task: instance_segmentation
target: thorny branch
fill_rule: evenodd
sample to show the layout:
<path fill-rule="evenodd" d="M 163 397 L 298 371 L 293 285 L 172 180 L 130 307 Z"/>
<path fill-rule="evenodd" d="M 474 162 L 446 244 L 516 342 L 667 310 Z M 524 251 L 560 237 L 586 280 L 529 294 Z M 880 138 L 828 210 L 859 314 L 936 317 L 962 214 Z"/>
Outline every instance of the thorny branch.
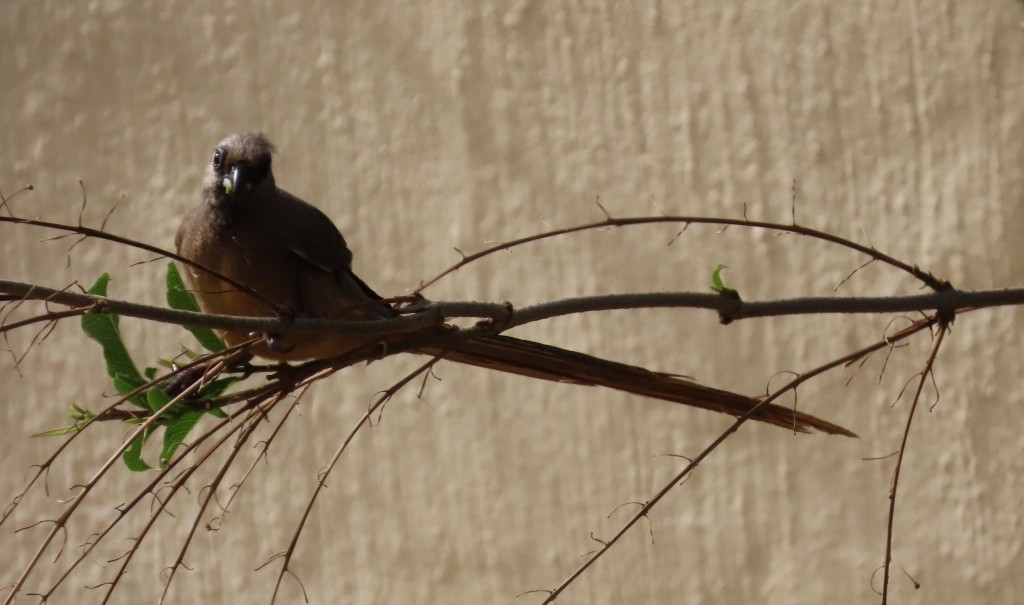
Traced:
<path fill-rule="evenodd" d="M 971 291 L 948 289 L 928 294 L 885 297 L 807 297 L 761 301 L 742 301 L 714 294 L 674 292 L 619 294 L 568 298 L 512 309 L 507 304 L 466 302 L 427 302 L 421 305 L 425 310 L 399 318 L 378 320 L 325 320 L 302 318 L 286 321 L 276 319 L 204 314 L 144 305 L 95 295 L 69 292 L 37 285 L 0 280 L 0 292 L 32 299 L 73 306 L 77 311 L 58 314 L 51 313 L 19 323 L 29 323 L 89 313 L 108 313 L 182 325 L 276 333 L 395 334 L 416 331 L 457 318 L 487 318 L 498 331 L 563 316 L 596 311 L 661 308 L 689 308 L 713 310 L 725 321 L 786 315 L 892 313 L 939 311 L 942 315 L 966 309 L 1024 304 L 1024 288 Z M 0 333 L 7 330 L 7 326 L 0 325 Z"/>
<path fill-rule="evenodd" d="M 789 224 L 750 220 L 700 216 L 656 216 L 613 218 L 598 201 L 599 206 L 605 215 L 605 220 L 571 227 L 551 230 L 497 244 L 472 254 L 460 253 L 460 260 L 433 277 L 421 283 L 415 292 L 419 293 L 442 278 L 473 262 L 499 251 L 503 251 L 525 244 L 568 234 L 614 227 L 668 223 L 683 224 L 687 227 L 693 224 L 746 227 L 801 235 L 841 246 L 853 250 L 908 273 L 935 291 L 947 289 L 949 284 L 920 269 L 870 247 L 836 235 L 796 224 L 795 220 Z"/>
<path fill-rule="evenodd" d="M 184 564 L 184 558 L 206 509 L 212 500 L 225 476 L 245 444 L 252 435 L 258 426 L 264 411 L 258 408 L 253 409 L 242 424 L 245 428 L 235 442 L 226 460 L 222 465 L 210 485 L 205 488 L 206 495 L 202 502 L 176 559 L 169 569 L 169 573 L 159 603 L 164 603 L 170 590 L 173 579 L 178 568 Z M 283 392 L 269 399 L 267 407 L 272 408 L 288 394 Z M 220 447 L 213 447 L 210 451 L 216 451 Z M 199 464 L 203 462 L 205 458 L 197 463 Z"/>
<path fill-rule="evenodd" d="M 459 318 L 484 319 L 475 325 L 382 348 L 373 345 L 330 360 L 318 360 L 278 371 L 268 384 L 225 396 L 210 404 L 217 407 L 238 403 L 245 404 L 187 445 L 130 503 L 118 509 L 119 515 L 89 542 L 84 552 L 45 594 L 40 595 L 45 601 L 91 551 L 150 493 L 159 504 L 123 559 L 119 570 L 110 583 L 104 602 L 109 599 L 145 537 L 172 499 L 209 457 L 235 436 L 233 449 L 209 485 L 187 537 L 169 573 L 162 599 L 166 597 L 177 568 L 183 565 L 185 554 L 201 519 L 241 449 L 267 414 L 287 395 L 356 362 L 413 350 L 426 345 L 455 346 L 462 340 L 494 334 L 523 324 L 586 311 L 659 307 L 685 307 L 715 310 L 723 321 L 757 317 L 813 313 L 886 313 L 916 311 L 936 313 L 870 346 L 798 376 L 764 400 L 764 406 L 808 380 L 841 365 L 858 362 L 872 352 L 894 345 L 929 327 L 935 326 L 934 345 L 919 379 L 891 482 L 882 603 L 887 599 L 897 485 L 914 413 L 949 322 L 959 310 L 1024 303 L 1024 288 L 970 292 L 954 290 L 949 283 L 873 248 L 795 223 L 788 224 L 765 222 L 743 219 L 685 216 L 613 218 L 602 205 L 605 220 L 514 239 L 466 256 L 416 289 L 414 295 L 447 275 L 490 254 L 540 240 L 592 229 L 663 223 L 699 224 L 753 228 L 801 235 L 853 250 L 869 258 L 842 281 L 870 263 L 883 263 L 910 274 L 935 292 L 905 297 L 813 298 L 746 302 L 711 294 L 661 293 L 597 296 L 559 300 L 514 310 L 508 303 L 418 302 L 408 307 L 403 317 L 391 320 L 355 322 L 268 318 L 242 318 L 181 312 L 64 290 L 0 279 L 0 301 L 19 305 L 27 300 L 40 300 L 70 307 L 9 323 L 10 310 L 0 317 L 0 334 L 38 323 L 46 324 L 33 342 L 60 320 L 89 313 L 108 313 L 193 326 L 245 329 L 261 332 L 315 332 L 381 334 L 413 331 Z M 76 494 L 54 525 L 11 590 L 6 603 L 12 602 L 48 547 L 88 495 L 136 436 L 153 426 L 176 403 L 200 386 L 196 383 L 157 412 L 141 417 L 117 408 L 135 393 L 123 397 L 93 419 L 132 419 L 142 422 L 127 440 Z M 276 598 L 285 574 L 296 575 L 289 565 L 306 522 L 328 476 L 356 434 L 398 390 L 427 371 L 444 355 L 433 358 L 380 395 L 347 435 L 321 474 L 287 548 L 262 565 L 283 558 L 272 599 Z M 655 495 L 609 540 L 552 592 L 544 602 L 553 601 L 651 511 L 675 487 L 681 484 L 704 459 L 747 421 L 756 407 L 721 434 Z M 77 226 L 13 216 L 8 203 L 12 197 L 0 197 L 0 207 L 12 216 L 0 216 L 0 222 L 52 229 L 80 236 L 104 240 L 141 249 L 216 274 L 210 270 L 157 247 L 106 232 L 106 217 L 98 229 L 83 226 L 80 212 Z M 65 440 L 3 512 L 1 526 L 21 500 L 81 431 Z M 185 457 L 221 430 L 220 438 L 167 485 L 171 491 L 161 499 L 158 487 Z M 214 361 L 208 377 L 213 377 L 241 355 L 248 342 Z M 273 430 L 252 466 L 261 459 L 298 399 Z M 244 286 L 218 274 L 221 279 L 280 310 L 277 305 Z M 138 391 L 166 379 L 164 375 Z M 83 186 L 82 213 L 87 203 Z M 253 471 L 251 466 L 238 485 Z"/>
<path fill-rule="evenodd" d="M 271 599 L 271 603 L 275 602 L 285 575 L 290 574 L 295 575 L 289 566 L 305 524 L 320 493 L 326 486 L 326 480 L 349 445 L 361 428 L 370 422 L 373 414 L 384 405 L 402 388 L 419 376 L 430 371 L 435 364 L 442 359 L 443 355 L 434 357 L 411 372 L 380 394 L 354 426 L 337 449 L 329 463 L 318 475 L 316 485 L 313 492 L 285 550 L 274 555 L 266 562 L 257 569 L 261 569 L 278 558 L 283 559 L 282 566 L 277 578 Z"/>
<path fill-rule="evenodd" d="M 195 367 L 234 355 L 252 343 L 246 342 L 216 354 L 200 357 L 192 363 L 154 378 L 120 397 L 96 414 L 92 421 L 84 424 L 68 436 L 44 462 L 34 465 L 36 471 L 20 493 L 16 495 L 0 517 L 0 527 L 4 524 L 37 481 L 46 474 L 56 461 L 66 450 L 93 422 L 110 418 L 122 419 L 140 418 L 129 411 L 121 413 L 117 408 L 136 396 L 163 382 Z"/>
<path fill-rule="evenodd" d="M 83 239 L 90 238 L 103 240 L 153 253 L 159 256 L 168 258 L 205 272 L 219 279 L 245 293 L 265 303 L 271 308 L 287 315 L 286 311 L 277 304 L 251 288 L 204 265 L 181 256 L 173 252 L 133 239 L 105 232 L 106 222 L 113 210 L 108 213 L 99 228 L 92 228 L 84 226 L 81 221 L 85 209 L 86 199 L 84 193 L 84 184 L 83 189 L 82 207 L 79 214 L 79 222 L 75 225 L 13 216 L 0 216 L 0 223 L 10 223 L 19 225 L 32 226 L 65 232 L 69 234 L 76 233 L 83 236 L 82 240 L 77 241 L 72 247 L 77 246 Z M 10 198 L 6 198 L 5 207 L 10 213 L 10 207 L 6 205 Z M 30 185 L 27 189 L 32 190 Z"/>
<path fill-rule="evenodd" d="M 57 535 L 64 527 L 68 520 L 106 473 L 120 458 L 123 453 L 129 448 L 133 440 L 147 431 L 168 411 L 202 386 L 202 381 L 198 381 L 190 385 L 179 395 L 173 398 L 160 409 L 154 412 L 151 417 L 137 427 L 124 442 L 115 451 L 87 483 L 79 487 L 79 491 L 59 517 L 52 521 L 53 527 L 40 545 L 27 566 L 12 587 L 8 598 L 4 601 L 4 605 L 10 605 L 24 584 L 31 570 L 36 566 L 46 549 Z M 211 378 L 216 376 L 227 366 L 231 359 L 225 359 L 214 364 L 207 375 Z"/>
<path fill-rule="evenodd" d="M 892 554 L 893 529 L 894 523 L 897 491 L 904 457 L 909 437 L 912 422 L 925 385 L 929 377 L 934 375 L 934 364 L 946 333 L 949 327 L 945 320 L 940 320 L 934 328 L 931 350 L 923 367 L 919 374 L 919 379 L 905 425 L 893 472 L 889 494 L 889 507 L 887 521 L 885 556 L 883 565 L 884 569 L 882 592 L 882 605 L 886 605 L 888 601 Z"/>
<path fill-rule="evenodd" d="M 133 539 L 131 548 L 121 556 L 122 565 L 109 584 L 108 592 L 104 602 L 109 599 L 132 558 L 153 525 L 169 504 L 175 493 L 184 486 L 186 481 L 202 464 L 211 455 L 216 452 L 229 437 L 246 425 L 237 419 L 251 411 L 251 406 L 244 406 L 218 422 L 211 428 L 188 444 L 183 445 L 182 452 L 168 463 L 146 487 L 139 491 L 132 500 L 117 508 L 118 515 L 87 544 L 79 556 L 47 591 L 39 595 L 45 602 L 70 575 L 93 551 L 141 502 L 148 495 L 153 495 L 158 503 L 158 507 L 151 515 L 149 520 L 138 535 Z M 208 439 L 226 426 L 233 427 L 195 463 L 184 470 L 170 485 L 170 494 L 161 498 L 158 487 L 173 470 L 182 463 L 188 453 L 198 448 Z"/>
<path fill-rule="evenodd" d="M 713 441 L 652 497 L 606 542 L 556 588 L 547 593 L 548 597 L 543 601 L 544 605 L 554 602 L 565 590 L 611 548 L 635 525 L 643 518 L 675 487 L 681 484 L 699 464 L 730 436 L 734 433 L 756 413 L 758 407 L 769 404 L 788 392 L 792 391 L 805 382 L 828 371 L 854 362 L 895 342 L 903 340 L 934 324 L 937 320 L 933 318 L 924 318 L 896 333 L 868 346 L 799 375 L 771 394 L 758 405 L 739 418 Z"/>

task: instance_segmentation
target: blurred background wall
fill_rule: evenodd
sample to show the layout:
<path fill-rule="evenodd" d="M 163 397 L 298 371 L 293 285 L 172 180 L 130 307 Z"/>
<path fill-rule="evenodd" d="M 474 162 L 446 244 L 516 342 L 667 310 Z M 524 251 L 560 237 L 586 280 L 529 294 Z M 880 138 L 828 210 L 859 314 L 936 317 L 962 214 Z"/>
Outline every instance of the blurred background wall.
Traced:
<path fill-rule="evenodd" d="M 667 213 L 791 220 L 865 242 L 969 289 L 1021 285 L 1024 185 L 1024 9 L 1015 1 L 515 2 L 47 2 L 7 0 L 0 53 L 0 191 L 35 185 L 9 203 L 17 214 L 74 223 L 86 190 L 84 221 L 97 225 L 115 203 L 107 230 L 170 248 L 181 215 L 197 202 L 201 175 L 217 140 L 235 130 L 263 129 L 280 148 L 275 167 L 279 185 L 316 204 L 336 222 L 356 254 L 355 270 L 384 295 L 403 294 L 468 252 L 500 240 L 604 218 L 596 199 L 615 217 Z M 413 388 L 400 395 L 342 459 L 300 542 L 293 567 L 314 603 L 517 603 L 543 600 L 520 592 L 555 587 L 601 539 L 607 539 L 636 507 L 620 504 L 649 499 L 684 461 L 655 454 L 695 455 L 729 425 L 730 419 L 624 395 L 443 366 L 418 400 Z M 800 408 L 852 428 L 861 440 L 795 435 L 767 426 L 744 426 L 558 601 L 562 603 L 771 603 L 876 602 L 893 459 L 870 460 L 896 451 L 909 406 L 896 395 L 922 364 L 929 344 L 924 337 L 894 352 L 883 372 L 884 355 L 800 387 Z M 910 438 L 895 523 L 893 600 L 900 603 L 1019 603 L 1024 596 L 1024 470 L 1020 368 L 1022 311 L 1002 308 L 961 316 L 938 361 L 938 405 L 920 410 Z M 727 263 L 726 281 L 747 299 L 827 294 L 865 258 L 814 241 L 742 229 L 688 228 L 661 225 L 578 234 L 497 254 L 444 279 L 425 293 L 435 299 L 510 301 L 518 305 L 577 295 L 659 290 L 707 291 L 714 266 Z M 252 570 L 286 546 L 319 470 L 372 398 L 418 362 L 393 358 L 346 371 L 316 386 L 214 531 L 200 530 L 170 593 L 172 603 L 267 603 L 278 566 Z M 659 310 L 590 314 L 534 325 L 516 334 L 689 376 L 708 384 L 756 394 L 779 372 L 806 370 L 880 338 L 893 316 L 804 317 L 719 324 L 711 312 Z M 59 441 L 28 436 L 60 424 L 71 402 L 99 409 L 111 392 L 97 347 L 69 321 L 14 366 L 33 334 L 15 333 L 0 364 L 0 500 L 9 500 Z M 60 287 L 110 272 L 112 296 L 161 305 L 164 262 L 102 242 L 87 241 L 66 254 L 70 241 L 42 242 L 51 232 L 0 224 L 0 277 Z M 0 585 L 14 581 L 47 529 L 11 532 L 59 508 L 128 432 L 107 424 L 61 459 L 49 476 L 50 497 L 34 490 L 0 535 Z M 197 507 L 200 481 L 141 550 L 114 602 L 154 601 Z M 82 543 L 148 480 L 118 467 L 77 516 L 58 566 L 48 555 L 25 590 L 44 590 Z M 191 342 L 181 330 L 124 319 L 123 334 L 140 363 L 173 354 Z M 83 588 L 110 580 L 122 540 L 96 553 L 50 602 L 98 602 L 102 591 Z M 916 293 L 916 282 L 874 264 L 843 285 L 840 294 Z M 280 602 L 299 602 L 301 589 L 286 579 Z M 139 523 L 114 532 L 118 540 L 133 536 Z"/>

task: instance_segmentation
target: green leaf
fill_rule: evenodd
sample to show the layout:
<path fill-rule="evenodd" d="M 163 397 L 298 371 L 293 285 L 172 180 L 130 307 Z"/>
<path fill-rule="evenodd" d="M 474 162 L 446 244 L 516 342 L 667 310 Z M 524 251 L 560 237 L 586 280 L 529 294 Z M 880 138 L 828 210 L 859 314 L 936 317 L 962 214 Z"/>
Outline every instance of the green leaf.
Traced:
<path fill-rule="evenodd" d="M 725 286 L 720 273 L 729 266 L 720 263 L 713 272 L 712 277 L 712 284 L 711 289 L 722 296 L 736 300 L 741 300 L 738 291 Z"/>
<path fill-rule="evenodd" d="M 145 442 L 151 433 L 148 430 L 135 438 L 132 442 L 130 447 L 122 454 L 122 459 L 128 469 L 134 472 L 142 472 L 152 468 L 141 458 L 142 449 Z"/>
<path fill-rule="evenodd" d="M 86 335 L 101 344 L 108 374 L 113 380 L 115 388 L 122 395 L 126 394 L 146 383 L 125 347 L 119 331 L 119 318 L 116 314 L 100 313 L 92 313 L 81 316 L 81 326 Z M 104 273 L 89 290 L 90 294 L 106 296 L 110 276 Z M 148 407 L 143 396 L 139 394 L 130 398 L 131 403 L 144 408 Z"/>
<path fill-rule="evenodd" d="M 163 389 L 158 387 L 153 387 L 146 392 L 146 400 L 149 408 L 154 412 L 158 411 L 171 401 L 171 399 Z"/>
<path fill-rule="evenodd" d="M 243 379 L 238 376 L 231 376 L 229 377 L 217 379 L 209 383 L 203 390 L 200 399 L 202 401 L 210 400 L 223 394 L 229 387 Z"/>
<path fill-rule="evenodd" d="M 164 429 L 163 446 L 160 456 L 160 465 L 162 469 L 172 458 L 176 450 L 204 413 L 201 411 L 192 411 L 183 414 Z"/>
<path fill-rule="evenodd" d="M 34 437 L 46 437 L 61 436 L 77 432 L 83 428 L 93 420 L 95 416 L 92 412 L 75 404 L 71 404 L 67 417 L 73 420 L 74 424 L 64 427 L 59 427 L 31 435 Z"/>
<path fill-rule="evenodd" d="M 201 311 L 194 295 L 188 291 L 175 264 L 171 261 L 168 265 L 166 280 L 167 291 L 166 296 L 168 304 L 172 309 L 195 312 Z M 204 327 L 195 327 L 185 326 L 186 329 L 192 333 L 203 347 L 212 352 L 219 352 L 226 348 L 225 342 L 212 330 Z"/>
<path fill-rule="evenodd" d="M 242 380 L 243 378 L 239 376 L 229 376 L 231 377 L 222 378 L 212 381 L 203 391 L 199 401 L 207 401 L 220 396 L 233 384 Z M 226 413 L 220 408 L 212 408 L 206 411 L 211 415 L 217 418 L 223 419 L 228 417 Z"/>
<path fill-rule="evenodd" d="M 721 294 L 726 289 L 722 280 L 721 275 L 722 270 L 728 268 L 728 266 L 720 263 L 715 269 L 712 276 L 712 290 Z"/>
<path fill-rule="evenodd" d="M 57 428 L 37 433 L 30 435 L 33 437 L 49 437 L 62 436 L 77 432 L 82 428 L 77 425 L 69 425 L 71 426 Z"/>

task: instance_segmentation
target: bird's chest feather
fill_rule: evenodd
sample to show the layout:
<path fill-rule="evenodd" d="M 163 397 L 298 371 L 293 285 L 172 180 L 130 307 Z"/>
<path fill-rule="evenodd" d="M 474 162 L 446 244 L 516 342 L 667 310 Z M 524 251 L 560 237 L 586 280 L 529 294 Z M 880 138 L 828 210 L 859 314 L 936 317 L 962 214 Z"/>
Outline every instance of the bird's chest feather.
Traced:
<path fill-rule="evenodd" d="M 189 222 L 197 228 L 183 235 L 180 254 L 251 288 L 279 306 L 292 306 L 296 301 L 298 287 L 294 262 L 287 248 L 273 228 L 273 223 L 267 224 L 257 214 L 240 209 L 207 207 L 199 210 L 207 215 L 201 220 Z M 222 280 L 191 266 L 188 270 L 196 293 L 207 312 L 259 316 L 273 315 L 270 306 L 250 294 L 240 292 Z"/>

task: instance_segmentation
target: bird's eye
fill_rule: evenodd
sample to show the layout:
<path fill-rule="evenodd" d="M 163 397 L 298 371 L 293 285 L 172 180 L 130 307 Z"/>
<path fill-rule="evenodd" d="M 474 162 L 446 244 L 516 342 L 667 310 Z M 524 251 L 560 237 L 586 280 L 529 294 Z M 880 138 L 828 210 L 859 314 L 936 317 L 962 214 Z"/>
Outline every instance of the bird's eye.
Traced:
<path fill-rule="evenodd" d="M 218 147 L 215 151 L 212 162 L 213 167 L 216 169 L 220 169 L 223 165 L 226 154 L 226 150 L 222 147 Z"/>

